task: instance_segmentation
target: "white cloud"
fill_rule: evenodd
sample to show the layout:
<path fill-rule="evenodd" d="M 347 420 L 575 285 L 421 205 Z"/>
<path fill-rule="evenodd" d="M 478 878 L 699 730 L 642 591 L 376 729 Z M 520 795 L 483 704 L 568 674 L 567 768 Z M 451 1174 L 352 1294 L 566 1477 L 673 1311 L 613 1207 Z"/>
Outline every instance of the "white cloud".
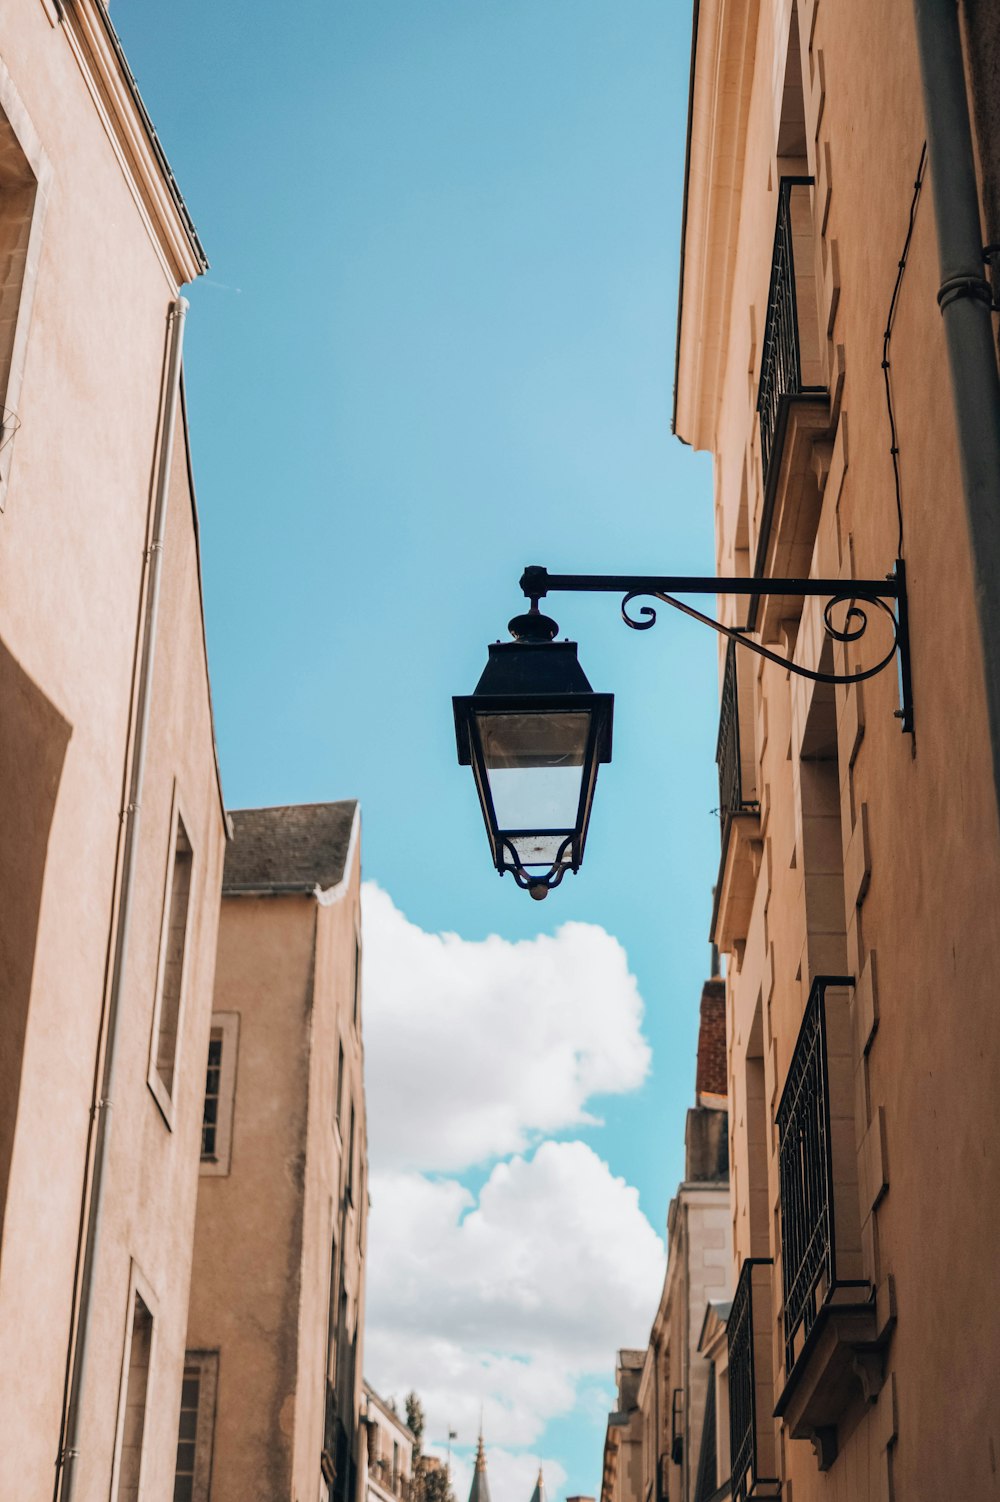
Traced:
<path fill-rule="evenodd" d="M 376 883 L 365 883 L 363 903 L 365 948 L 365 1039 L 370 1153 L 374 1167 L 452 1172 L 524 1149 L 540 1135 L 592 1121 L 585 1104 L 592 1095 L 637 1089 L 649 1070 L 650 1052 L 641 1032 L 642 1002 L 621 944 L 598 925 L 566 923 L 553 935 L 513 943 L 495 935 L 476 943 L 454 934 L 430 934 L 408 921 Z"/>
<path fill-rule="evenodd" d="M 477 1200 L 460 1184 L 394 1171 L 373 1175 L 369 1241 L 366 1372 L 379 1391 L 401 1394 L 415 1386 L 425 1404 L 429 1439 L 444 1439 L 450 1426 L 465 1444 L 477 1433 L 481 1406 L 488 1440 L 499 1447 L 536 1446 L 549 1420 L 573 1410 L 581 1378 L 607 1377 L 617 1347 L 645 1344 L 664 1273 L 664 1246 L 638 1207 L 638 1195 L 585 1144 L 545 1142 L 532 1156 L 495 1165 Z M 518 1455 L 517 1464 L 525 1473 L 537 1459 Z"/>
<path fill-rule="evenodd" d="M 414 1387 L 425 1405 L 427 1446 L 443 1456 L 449 1428 L 459 1432 L 451 1460 L 455 1496 L 467 1496 L 475 1438 L 482 1418 L 488 1449 L 491 1491 L 498 1502 L 528 1502 L 541 1463 L 553 1499 L 567 1480 L 564 1467 L 545 1451 L 549 1421 L 581 1412 L 599 1426 L 617 1348 L 645 1343 L 662 1283 L 665 1248 L 639 1208 L 638 1194 L 585 1143 L 538 1140 L 586 1121 L 593 1097 L 636 1089 L 649 1071 L 649 1049 L 641 1033 L 642 1003 L 621 944 L 598 926 L 570 922 L 551 935 L 516 943 L 493 936 L 480 943 L 424 932 L 406 919 L 383 890 L 368 882 L 364 888 L 366 1076 L 372 1207 L 369 1219 L 365 1372 L 378 1391 L 400 1400 Z M 453 1175 L 493 1161 L 477 1193 Z"/>

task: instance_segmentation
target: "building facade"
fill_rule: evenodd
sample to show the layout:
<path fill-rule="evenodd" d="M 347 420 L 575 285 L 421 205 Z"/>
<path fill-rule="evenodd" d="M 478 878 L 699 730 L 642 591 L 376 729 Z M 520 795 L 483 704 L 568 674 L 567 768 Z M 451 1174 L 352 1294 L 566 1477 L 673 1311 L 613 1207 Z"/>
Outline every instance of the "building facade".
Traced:
<path fill-rule="evenodd" d="M 198 1173 L 197 1164 L 225 827 L 216 763 L 203 625 L 197 527 L 181 378 L 182 289 L 207 263 L 102 4 L 17 0 L 4 7 L 0 61 L 0 1049 L 0 1325 L 4 1353 L 0 1389 L 6 1442 L 0 1449 L 0 1496 L 133 1498 L 169 1495 L 173 1482 Z"/>
<path fill-rule="evenodd" d="M 210 1039 L 186 1363 L 194 1416 L 177 1452 L 191 1476 L 191 1498 L 220 1502 L 269 1502 L 276 1497 L 363 1502 L 365 1465 L 362 1370 L 365 1238 L 367 1222 L 367 1154 L 361 1023 L 360 884 L 360 816 L 356 802 L 235 811 L 226 859 Z"/>
<path fill-rule="evenodd" d="M 852 580 L 882 580 L 905 562 L 913 716 L 900 720 L 902 683 L 895 667 L 845 685 L 809 678 L 723 642 L 719 754 L 723 844 L 712 929 L 726 960 L 734 1295 L 725 1330 L 733 1497 L 888 1502 L 888 1498 L 1000 1496 L 993 1390 L 1000 1371 L 1000 1315 L 992 1253 L 1000 1186 L 990 1098 L 1000 1062 L 990 971 L 1000 927 L 1000 848 L 996 801 L 998 652 L 993 551 L 1000 469 L 1000 400 L 983 265 L 979 194 L 995 225 L 997 141 L 983 125 L 996 117 L 997 7 L 927 1 L 703 0 L 695 9 L 675 418 L 678 435 L 714 455 L 717 573 L 740 577 L 842 581 L 841 604 L 788 592 L 720 599 L 721 619 L 809 674 L 855 676 L 891 649 L 893 624 L 871 604 L 848 616 Z M 719 1353 L 723 1321 L 714 1315 L 703 1328 L 702 1349 Z M 970 84 L 979 141 L 968 135 Z"/>

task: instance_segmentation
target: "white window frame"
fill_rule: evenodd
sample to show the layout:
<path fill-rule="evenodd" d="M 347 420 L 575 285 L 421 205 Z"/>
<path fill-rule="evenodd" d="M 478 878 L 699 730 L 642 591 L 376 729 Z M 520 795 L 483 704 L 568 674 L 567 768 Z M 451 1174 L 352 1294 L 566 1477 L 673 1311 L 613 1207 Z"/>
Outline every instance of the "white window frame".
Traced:
<path fill-rule="evenodd" d="M 147 1077 L 147 1082 L 169 1130 L 173 1131 L 175 1106 L 183 1048 L 184 1017 L 191 945 L 190 941 L 192 917 L 196 904 L 196 888 L 199 866 L 196 850 L 190 836 L 191 825 L 182 806 L 176 781 L 172 797 L 163 892 L 160 931 Z M 173 878 L 179 822 L 182 826 L 191 848 L 191 867 L 178 1000 L 172 1090 L 168 1090 L 159 1072 L 158 1063 L 159 1037 L 171 913 Z"/>
<path fill-rule="evenodd" d="M 145 1306 L 151 1321 L 149 1363 L 145 1393 L 143 1435 L 140 1450 L 139 1477 L 139 1494 L 141 1495 L 146 1458 L 149 1427 L 146 1420 L 153 1410 L 154 1375 L 157 1344 L 158 1318 L 158 1303 L 147 1281 L 133 1260 L 130 1269 L 122 1348 L 119 1395 L 110 1491 L 111 1502 L 116 1502 L 120 1477 L 128 1392 L 128 1384 L 133 1328 L 133 1314 L 137 1295 Z"/>
<path fill-rule="evenodd" d="M 231 1171 L 232 1144 L 239 1047 L 240 1014 L 236 1012 L 217 1012 L 212 1014 L 211 1031 L 222 1033 L 222 1051 L 219 1092 L 219 1108 L 216 1126 L 216 1150 L 214 1158 L 200 1158 L 200 1174 L 210 1176 L 227 1176 Z M 203 1113 L 199 1126 L 199 1140 L 203 1124 Z"/>

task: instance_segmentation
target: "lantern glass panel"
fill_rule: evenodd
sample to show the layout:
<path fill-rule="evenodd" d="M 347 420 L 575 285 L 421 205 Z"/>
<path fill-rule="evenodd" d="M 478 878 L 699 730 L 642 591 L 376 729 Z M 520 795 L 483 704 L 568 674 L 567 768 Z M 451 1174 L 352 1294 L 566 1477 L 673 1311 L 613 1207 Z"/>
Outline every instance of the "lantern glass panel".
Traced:
<path fill-rule="evenodd" d="M 590 711 L 556 712 L 484 713 L 477 716 L 485 766 L 499 829 L 525 831 L 572 831 L 577 823 L 583 768 L 589 739 Z M 531 835 L 521 841 L 513 841 L 524 863 L 552 862 L 558 856 L 561 838 Z"/>

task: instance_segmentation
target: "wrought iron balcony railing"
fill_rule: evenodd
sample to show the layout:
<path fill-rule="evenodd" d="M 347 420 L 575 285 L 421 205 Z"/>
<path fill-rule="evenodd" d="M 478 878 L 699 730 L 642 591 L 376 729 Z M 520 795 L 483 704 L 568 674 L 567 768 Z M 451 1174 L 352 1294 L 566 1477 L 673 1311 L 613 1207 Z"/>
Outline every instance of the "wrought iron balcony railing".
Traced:
<path fill-rule="evenodd" d="M 853 1295 L 867 1286 L 857 1277 L 843 1277 L 838 1267 L 838 1223 L 844 1219 L 835 1205 L 835 1128 L 845 1137 L 848 1153 L 853 1146 L 853 1131 L 844 1132 L 840 1123 L 831 1120 L 831 1044 L 827 999 L 828 989 L 851 987 L 851 978 L 820 976 L 814 980 L 777 1112 L 783 1277 L 785 1370 L 790 1375 L 821 1309 L 842 1289 Z M 837 1042 L 835 1062 L 839 1072 L 844 1073 L 844 1039 Z M 838 1009 L 838 1033 L 847 1031 L 846 1004 Z M 854 1212 L 853 1203 L 843 1208 Z"/>
<path fill-rule="evenodd" d="M 780 182 L 778 208 L 766 318 L 762 348 L 761 371 L 757 408 L 760 430 L 763 475 L 765 487 L 775 450 L 784 399 L 799 395 L 824 392 L 825 387 L 804 383 L 796 284 L 792 204 L 794 190 L 810 188 L 814 179 L 807 177 L 783 177 Z"/>
<path fill-rule="evenodd" d="M 745 796 L 742 762 L 738 692 L 736 641 L 729 641 L 723 678 L 716 757 L 719 779 L 719 808 L 724 840 L 728 820 L 734 814 L 754 812 L 758 809 L 757 800 Z"/>
<path fill-rule="evenodd" d="M 747 1502 L 751 1499 L 776 1496 L 779 1482 L 775 1474 L 773 1443 L 765 1449 L 761 1442 L 762 1432 L 771 1422 L 771 1403 L 758 1405 L 763 1373 L 758 1372 L 759 1340 L 771 1340 L 770 1299 L 766 1298 L 765 1320 L 760 1319 L 761 1309 L 755 1309 L 755 1291 L 759 1307 L 761 1296 L 769 1287 L 772 1259 L 748 1258 L 743 1263 L 727 1323 L 731 1482 L 733 1502 Z M 766 1360 L 766 1386 L 770 1397 L 770 1361 Z"/>

